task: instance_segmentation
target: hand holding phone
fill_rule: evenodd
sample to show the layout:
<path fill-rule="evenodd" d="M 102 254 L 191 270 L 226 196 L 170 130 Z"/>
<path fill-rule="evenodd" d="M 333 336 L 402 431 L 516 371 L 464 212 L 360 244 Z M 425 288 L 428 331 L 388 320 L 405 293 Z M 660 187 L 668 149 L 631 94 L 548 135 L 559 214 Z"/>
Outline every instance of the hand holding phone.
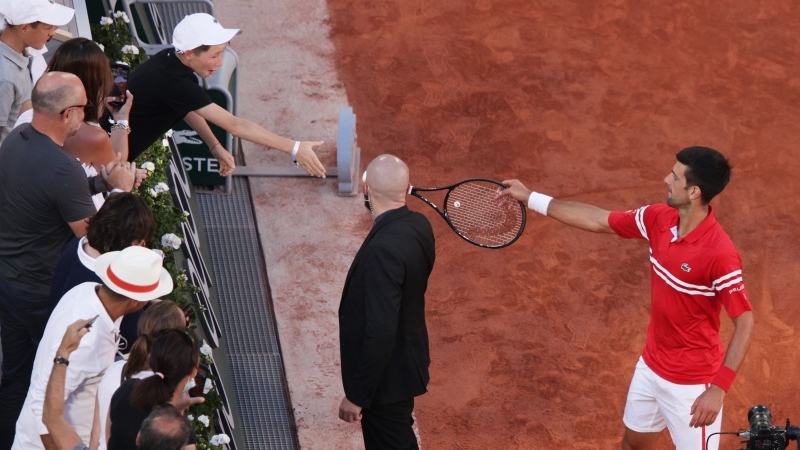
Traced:
<path fill-rule="evenodd" d="M 98 319 L 99 315 L 97 315 L 89 321 L 83 328 L 90 329 L 94 322 Z"/>
<path fill-rule="evenodd" d="M 198 368 L 195 378 L 195 386 L 188 391 L 189 395 L 192 397 L 202 397 L 206 381 L 208 370 L 205 365 L 201 364 Z"/>
<path fill-rule="evenodd" d="M 126 96 L 129 73 L 130 73 L 130 66 L 123 62 L 117 61 L 111 65 L 111 73 L 113 81 L 113 86 L 111 96 L 116 100 L 109 102 L 110 105 L 117 108 L 121 107 L 126 102 Z"/>

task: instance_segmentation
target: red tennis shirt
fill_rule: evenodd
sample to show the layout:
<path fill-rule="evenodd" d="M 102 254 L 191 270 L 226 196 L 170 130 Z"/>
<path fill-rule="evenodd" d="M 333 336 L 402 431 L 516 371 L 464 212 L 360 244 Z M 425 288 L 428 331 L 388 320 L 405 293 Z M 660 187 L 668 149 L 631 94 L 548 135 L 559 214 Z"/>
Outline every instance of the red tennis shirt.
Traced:
<path fill-rule="evenodd" d="M 677 210 L 665 204 L 643 206 L 637 210 L 611 212 L 608 221 L 610 226 L 622 238 L 648 239 L 650 248 L 651 278 L 651 312 L 643 358 L 647 365 L 662 378 L 677 384 L 709 384 L 723 362 L 725 350 L 719 335 L 721 306 L 724 306 L 729 317 L 734 318 L 752 309 L 742 280 L 741 259 L 731 240 L 716 220 L 710 206 L 708 215 L 700 225 L 683 238 L 677 238 L 679 216 Z"/>

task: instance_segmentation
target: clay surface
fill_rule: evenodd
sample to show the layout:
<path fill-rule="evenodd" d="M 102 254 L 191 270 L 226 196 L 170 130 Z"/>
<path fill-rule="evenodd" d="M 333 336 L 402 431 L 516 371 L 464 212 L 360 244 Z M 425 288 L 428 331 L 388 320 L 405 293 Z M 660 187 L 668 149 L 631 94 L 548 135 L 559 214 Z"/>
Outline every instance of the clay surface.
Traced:
<path fill-rule="evenodd" d="M 445 185 L 468 177 L 519 178 L 535 190 L 561 198 L 592 203 L 607 209 L 629 209 L 666 200 L 665 176 L 670 172 L 676 151 L 693 144 L 715 147 L 730 157 L 735 169 L 730 186 L 714 201 L 717 217 L 737 245 L 743 260 L 745 283 L 755 309 L 756 329 L 751 350 L 725 403 L 723 431 L 736 431 L 747 426 L 747 410 L 759 402 L 771 408 L 775 424 L 783 426 L 786 417 L 800 418 L 797 327 L 800 236 L 798 229 L 798 155 L 800 83 L 798 62 L 800 6 L 792 1 L 459 0 L 327 0 L 337 70 L 358 119 L 358 136 L 365 164 L 380 153 L 397 154 L 410 165 L 413 185 Z M 623 428 L 621 418 L 629 380 L 643 345 L 649 310 L 649 267 L 647 243 L 575 230 L 529 211 L 526 234 L 511 247 L 496 251 L 477 248 L 458 238 L 434 212 L 417 199 L 409 198 L 409 206 L 428 215 L 436 232 L 438 256 L 427 299 L 432 358 L 430 392 L 418 399 L 416 413 L 424 449 L 617 449 Z M 740 448 L 738 437 L 724 436 L 722 449 Z M 732 327 L 723 311 L 725 343 Z M 658 448 L 674 448 L 665 433 Z"/>

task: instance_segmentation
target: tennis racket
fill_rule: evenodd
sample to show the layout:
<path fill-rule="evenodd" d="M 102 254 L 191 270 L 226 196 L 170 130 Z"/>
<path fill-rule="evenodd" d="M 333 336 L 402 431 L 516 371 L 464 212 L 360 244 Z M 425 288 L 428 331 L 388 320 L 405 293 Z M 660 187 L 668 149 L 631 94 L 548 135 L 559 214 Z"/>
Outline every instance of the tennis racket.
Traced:
<path fill-rule="evenodd" d="M 524 229 L 526 220 L 526 211 L 523 203 L 502 199 L 495 199 L 499 190 L 507 188 L 503 183 L 489 179 L 475 178 L 465 180 L 449 186 L 432 188 L 409 187 L 408 193 L 422 200 L 438 212 L 458 236 L 475 245 L 486 248 L 503 248 L 515 242 L 521 235 Z M 446 191 L 442 209 L 421 194 L 421 192 Z"/>

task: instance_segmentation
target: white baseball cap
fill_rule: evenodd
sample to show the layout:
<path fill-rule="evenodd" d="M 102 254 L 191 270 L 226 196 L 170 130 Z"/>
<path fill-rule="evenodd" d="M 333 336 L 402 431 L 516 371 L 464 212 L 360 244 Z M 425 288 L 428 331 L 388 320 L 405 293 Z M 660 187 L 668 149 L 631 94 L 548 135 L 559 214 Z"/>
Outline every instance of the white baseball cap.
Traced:
<path fill-rule="evenodd" d="M 177 51 L 183 53 L 204 45 L 212 46 L 227 43 L 235 36 L 241 33 L 241 29 L 226 29 L 211 15 L 204 13 L 196 13 L 187 16 L 176 26 L 173 32 L 173 45 Z"/>
<path fill-rule="evenodd" d="M 74 9 L 56 3 L 52 0 L 2 0 L 0 3 L 0 13 L 5 16 L 5 22 L 11 25 L 19 25 L 30 24 L 36 22 L 41 22 L 48 25 L 59 26 L 65 25 L 71 21 L 74 15 Z"/>
<path fill-rule="evenodd" d="M 95 272 L 107 287 L 117 293 L 138 301 L 148 301 L 156 299 L 171 292 L 173 288 L 173 281 L 168 271 L 162 267 L 163 263 L 163 258 L 153 250 L 138 246 L 131 246 L 119 251 L 115 251 L 104 253 L 95 260 Z"/>

